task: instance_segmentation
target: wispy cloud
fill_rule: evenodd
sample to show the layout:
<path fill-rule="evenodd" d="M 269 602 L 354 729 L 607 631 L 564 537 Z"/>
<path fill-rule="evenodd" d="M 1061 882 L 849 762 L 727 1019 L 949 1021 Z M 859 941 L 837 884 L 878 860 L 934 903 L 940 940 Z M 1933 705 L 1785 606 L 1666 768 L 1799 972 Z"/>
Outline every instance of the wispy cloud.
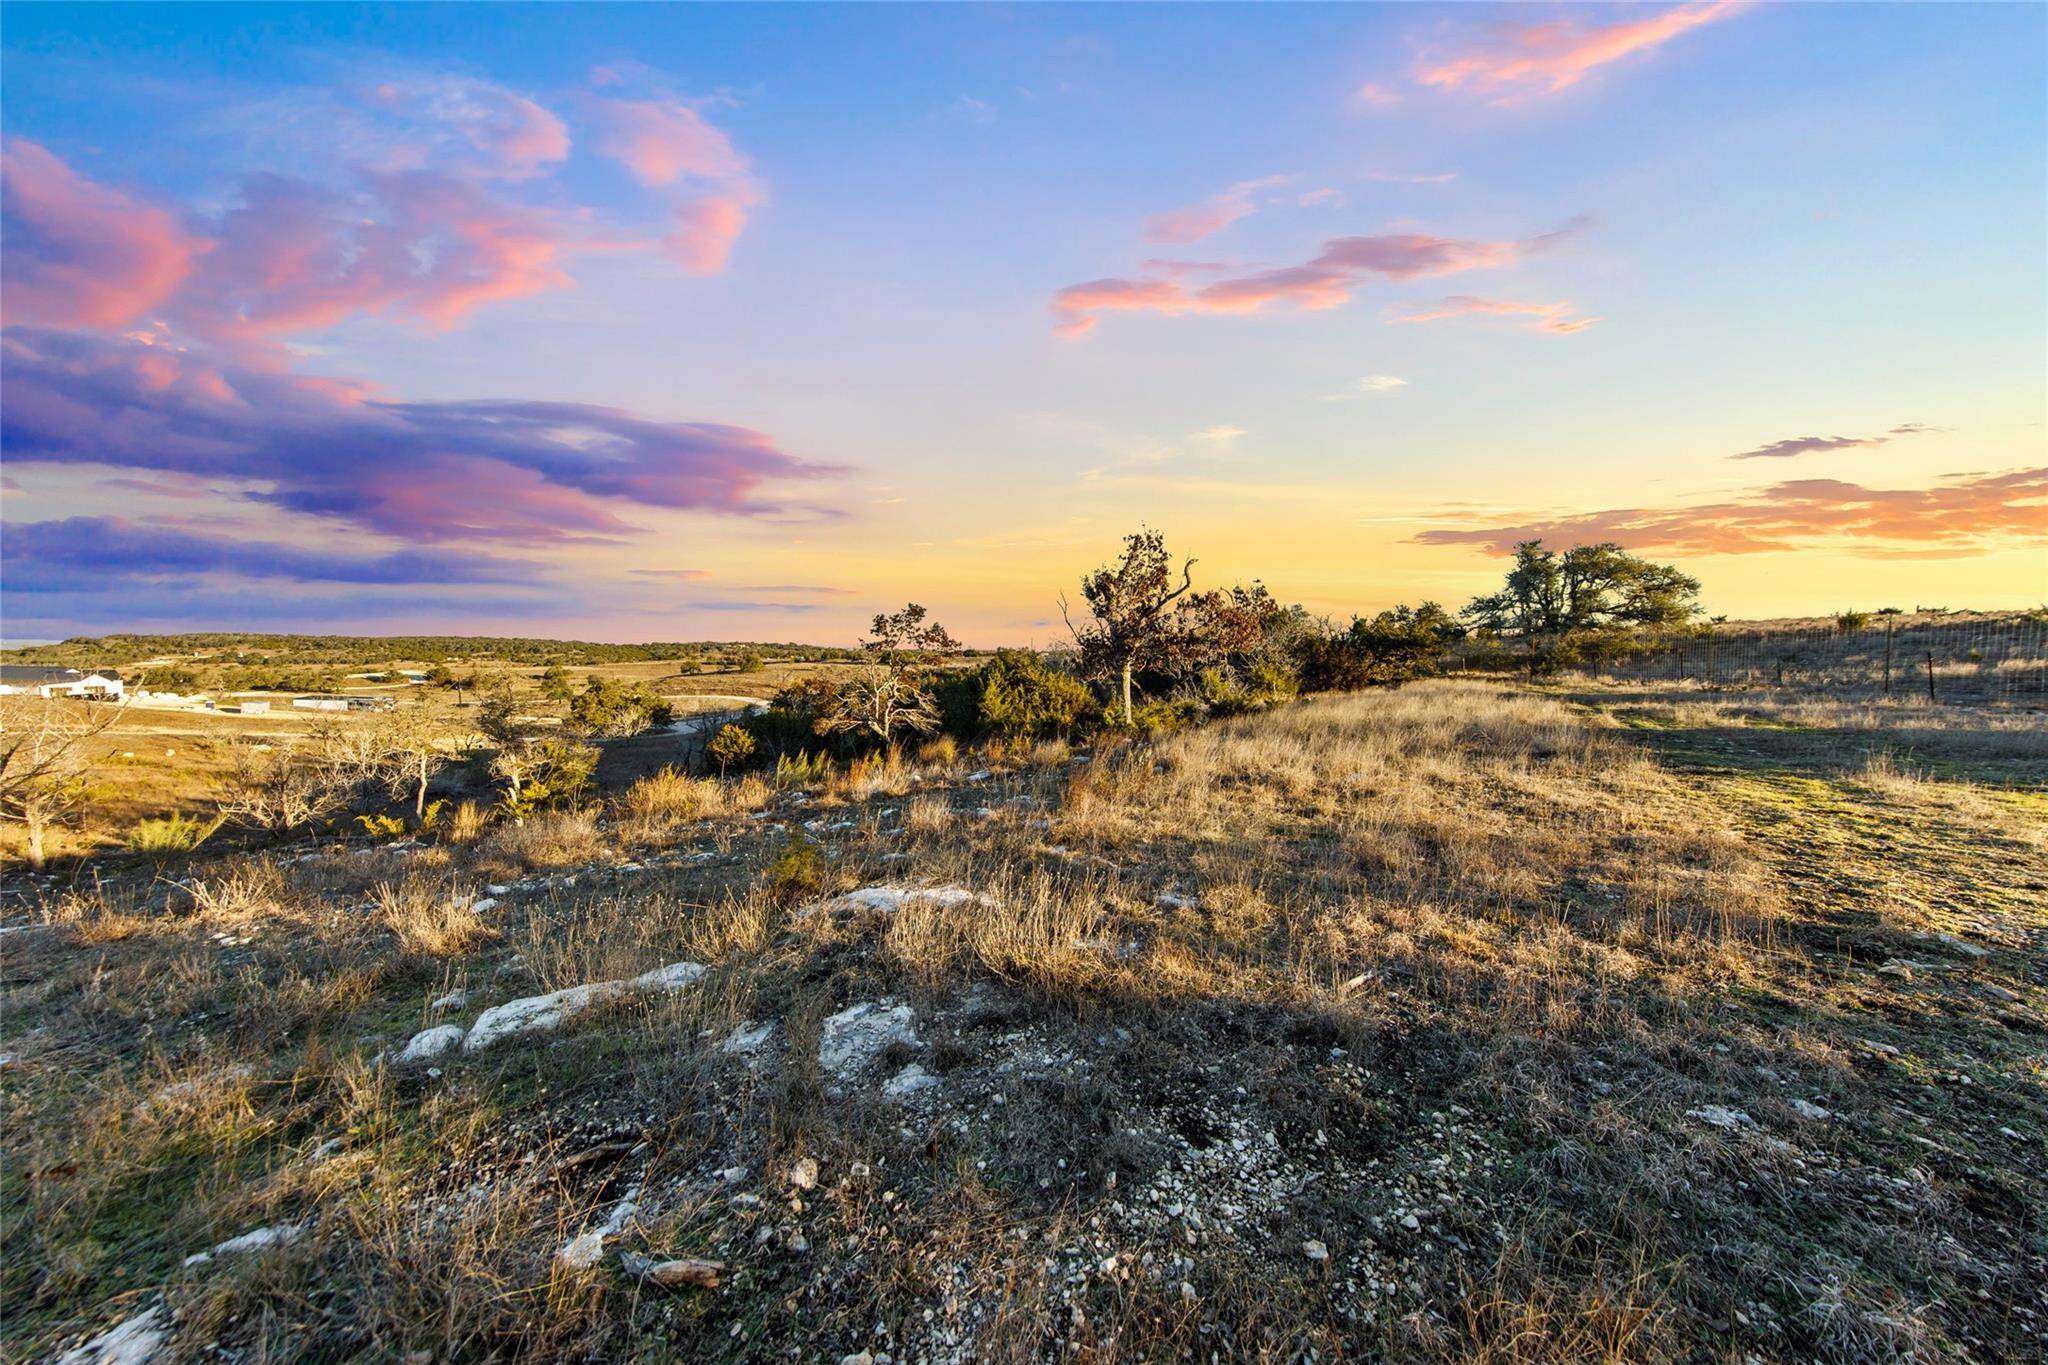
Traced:
<path fill-rule="evenodd" d="M 75 590 L 83 577 L 109 584 L 134 584 L 137 580 L 194 575 L 385 586 L 519 583 L 529 581 L 540 571 L 536 564 L 462 551 L 399 550 L 386 552 L 310 549 L 303 546 L 243 537 L 214 536 L 109 517 L 77 517 L 62 520 L 8 524 L 0 546 L 8 593 L 36 593 Z"/>
<path fill-rule="evenodd" d="M 1239 182 L 1203 202 L 1152 216 L 1145 222 L 1144 235 L 1148 241 L 1184 245 L 1210 236 L 1255 211 L 1257 194 L 1288 184 L 1294 177 L 1278 175 Z"/>
<path fill-rule="evenodd" d="M 1885 435 L 1861 437 L 1831 436 L 1807 436 L 1781 439 L 1728 457 L 1733 460 L 1746 460 L 1768 458 L 1794 458 L 1811 454 L 1831 453 L 1848 449 L 1871 448 L 1887 444 L 1892 438 L 1927 433 L 1943 432 L 1948 429 L 1919 423 L 1905 423 L 1894 427 Z"/>
<path fill-rule="evenodd" d="M 673 98 L 641 100 L 606 99 L 596 102 L 604 128 L 601 145 L 605 153 L 623 164 L 643 186 L 667 187 L 687 178 L 720 181 L 748 174 L 749 167 L 725 133 L 706 120 L 695 107 Z"/>
<path fill-rule="evenodd" d="M 1453 183 L 1457 178 L 1456 173 L 1406 174 L 1387 172 L 1368 172 L 1365 178 L 1376 182 L 1398 184 L 1439 186 Z"/>
<path fill-rule="evenodd" d="M 1555 245 L 1583 229 L 1584 220 L 1575 220 L 1554 231 L 1511 242 L 1445 238 L 1421 233 L 1345 237 L 1328 240 L 1320 253 L 1303 264 L 1220 278 L 1194 289 L 1165 271 L 1134 278 L 1109 277 L 1067 287 L 1052 299 L 1057 331 L 1070 337 L 1088 333 L 1104 312 L 1149 311 L 1168 315 L 1253 312 L 1273 303 L 1290 303 L 1309 310 L 1332 308 L 1347 302 L 1358 285 L 1368 277 L 1403 280 L 1500 267 Z"/>
<path fill-rule="evenodd" d="M 1612 541 L 1637 549 L 1655 549 L 1697 554 L 1743 554 L 1824 547 L 1868 557 L 1963 558 L 2017 546 L 2048 545 L 2048 466 L 1993 473 L 1956 474 L 1923 488 L 1880 489 L 1828 478 L 1779 482 L 1719 503 L 1625 508 L 1525 518 L 1514 523 L 1428 529 L 1413 538 L 1419 544 L 1479 546 L 1494 554 L 1509 555 L 1517 543 L 1534 538 L 1560 545 Z"/>
<path fill-rule="evenodd" d="M 1477 93 L 1504 102 L 1528 96 L 1554 94 L 1571 88 L 1600 67 L 1652 50 L 1695 29 L 1736 16 L 1746 7 L 1742 0 L 1707 0 L 1675 6 L 1645 18 L 1587 25 L 1568 19 L 1502 25 L 1461 51 L 1426 59 L 1415 67 L 1413 78 L 1424 86 Z"/>
<path fill-rule="evenodd" d="M 1492 299 L 1466 295 L 1446 297 L 1436 306 L 1394 316 L 1390 321 L 1401 323 L 1425 323 L 1473 315 L 1493 315 L 1531 318 L 1534 329 L 1557 334 L 1574 334 L 1602 320 L 1597 317 L 1573 316 L 1571 305 L 1564 303 L 1543 304 Z"/>
<path fill-rule="evenodd" d="M 1409 385 L 1409 380 L 1391 375 L 1378 374 L 1363 376 L 1353 381 L 1341 391 L 1321 396 L 1323 401 L 1342 401 L 1362 397 L 1386 396 L 1398 393 Z"/>

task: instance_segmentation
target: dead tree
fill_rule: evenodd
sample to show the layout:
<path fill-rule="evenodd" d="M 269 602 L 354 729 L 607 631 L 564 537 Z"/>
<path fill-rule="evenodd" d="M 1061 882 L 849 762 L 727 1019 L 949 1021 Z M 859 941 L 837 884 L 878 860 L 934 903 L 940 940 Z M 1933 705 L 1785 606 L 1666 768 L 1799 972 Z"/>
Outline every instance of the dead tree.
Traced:
<path fill-rule="evenodd" d="M 121 717 L 122 706 L 96 714 L 84 710 L 84 705 L 49 697 L 9 696 L 0 710 L 0 816 L 22 823 L 25 833 L 25 856 L 31 868 L 42 869 L 46 860 L 45 836 L 50 827 L 66 823 L 85 802 L 85 776 L 96 761 L 88 745 Z"/>

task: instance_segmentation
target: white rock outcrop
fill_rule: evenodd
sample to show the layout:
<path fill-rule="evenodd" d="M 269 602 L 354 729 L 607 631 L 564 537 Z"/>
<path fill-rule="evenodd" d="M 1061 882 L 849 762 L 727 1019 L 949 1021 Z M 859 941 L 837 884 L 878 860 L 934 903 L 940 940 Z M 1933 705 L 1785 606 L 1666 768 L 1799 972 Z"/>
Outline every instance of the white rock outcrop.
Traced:
<path fill-rule="evenodd" d="M 988 895 L 955 885 L 923 886 L 883 883 L 860 888 L 842 895 L 826 898 L 803 908 L 797 914 L 808 915 L 823 911 L 832 913 L 862 911 L 890 914 L 912 905 L 926 905 L 948 908 L 971 903 L 994 909 L 997 903 Z"/>
<path fill-rule="evenodd" d="M 569 1018 L 603 1002 L 640 992 L 663 993 L 676 991 L 697 983 L 706 970 L 702 964 L 687 961 L 670 964 L 630 979 L 589 983 L 538 996 L 515 999 L 482 1012 L 463 1040 L 463 1052 L 475 1053 L 513 1036 L 554 1030 Z"/>
<path fill-rule="evenodd" d="M 453 1049 L 462 1042 L 466 1031 L 460 1024 L 449 1024 L 429 1028 L 413 1036 L 396 1059 L 399 1064 L 410 1064 L 437 1058 Z"/>
<path fill-rule="evenodd" d="M 890 1005 L 880 1002 L 862 1002 L 825 1019 L 822 1026 L 818 1054 L 820 1066 L 835 1079 L 848 1080 L 869 1068 L 884 1050 L 895 1044 L 922 1045 L 914 1029 L 914 1013 L 908 1005 Z"/>
<path fill-rule="evenodd" d="M 170 1321 L 162 1305 L 158 1303 L 57 1358 L 57 1365 L 145 1365 L 162 1357 L 169 1334 Z"/>
<path fill-rule="evenodd" d="M 558 1254 L 560 1260 L 572 1269 L 588 1269 L 598 1264 L 603 1258 L 606 1243 L 623 1231 L 627 1222 L 637 1210 L 641 1190 L 636 1186 L 611 1212 L 600 1225 L 579 1235 L 564 1245 Z"/>
<path fill-rule="evenodd" d="M 218 1243 L 209 1250 L 187 1256 L 183 1263 L 187 1267 L 203 1264 L 219 1256 L 245 1254 L 267 1250 L 289 1244 L 297 1240 L 302 1230 L 298 1225 L 283 1224 L 258 1228 Z"/>
<path fill-rule="evenodd" d="M 918 1063 L 912 1062 L 901 1069 L 881 1085 L 881 1093 L 892 1099 L 904 1100 L 920 1092 L 940 1086 L 942 1081 Z"/>

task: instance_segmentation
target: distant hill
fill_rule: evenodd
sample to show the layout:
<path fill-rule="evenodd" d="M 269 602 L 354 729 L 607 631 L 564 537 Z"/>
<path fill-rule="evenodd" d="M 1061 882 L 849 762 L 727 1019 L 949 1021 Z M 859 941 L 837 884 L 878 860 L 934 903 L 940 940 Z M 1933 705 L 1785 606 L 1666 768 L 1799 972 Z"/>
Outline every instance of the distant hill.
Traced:
<path fill-rule="evenodd" d="M 388 661 L 437 663 L 504 662 L 524 664 L 591 665 L 701 657 L 748 650 L 808 661 L 848 657 L 854 650 L 794 642 L 774 643 L 731 641 L 659 642 L 624 644 L 519 637 L 310 635 L 215 632 L 179 634 L 114 634 L 29 646 L 10 651 L 18 662 L 72 666 L 143 661 L 216 662 L 317 665 Z"/>

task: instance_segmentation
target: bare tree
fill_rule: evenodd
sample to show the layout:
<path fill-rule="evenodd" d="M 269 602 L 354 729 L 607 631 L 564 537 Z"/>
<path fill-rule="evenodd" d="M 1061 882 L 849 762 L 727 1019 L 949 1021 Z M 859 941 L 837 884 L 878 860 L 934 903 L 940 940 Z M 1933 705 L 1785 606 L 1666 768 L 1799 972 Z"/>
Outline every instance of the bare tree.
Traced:
<path fill-rule="evenodd" d="M 358 766 L 364 778 L 382 786 L 394 800 L 411 799 L 415 821 L 424 817 L 427 791 L 433 779 L 454 760 L 450 738 L 421 707 L 391 712 L 363 729 L 359 745 L 362 755 Z"/>
<path fill-rule="evenodd" d="M 1120 679 L 1123 723 L 1133 724 L 1133 674 L 1138 670 L 1168 663 L 1175 633 L 1167 617 L 1168 608 L 1192 588 L 1192 557 L 1181 564 L 1179 587 L 1172 584 L 1174 570 L 1161 533 L 1145 528 L 1126 536 L 1122 559 L 1083 576 L 1080 589 L 1093 619 L 1076 626 L 1064 595 L 1060 600 L 1061 612 L 1080 652 L 1085 672 Z"/>
<path fill-rule="evenodd" d="M 814 726 L 819 734 L 867 731 L 886 745 L 904 733 L 925 733 L 937 727 L 940 718 L 933 700 L 910 670 L 884 665 L 868 665 L 837 686 Z"/>
<path fill-rule="evenodd" d="M 288 743 L 279 747 L 245 738 L 236 740 L 231 749 L 231 772 L 216 803 L 219 814 L 229 821 L 279 833 L 300 829 L 346 808 L 361 776 L 352 760 L 318 752 L 318 738 L 311 744 Z"/>
<path fill-rule="evenodd" d="M 95 761 L 88 744 L 121 718 L 121 706 L 94 713 L 81 705 L 52 697 L 8 696 L 0 708 L 0 815 L 24 825 L 27 861 L 32 868 L 41 869 L 46 861 L 45 835 L 51 826 L 66 823 L 85 800 L 85 777 Z"/>
<path fill-rule="evenodd" d="M 845 732 L 872 734 L 886 746 L 905 733 L 924 733 L 936 728 L 941 720 L 935 704 L 924 686 L 924 674 L 963 647 L 942 625 L 929 619 L 926 607 L 912 602 L 894 614 L 877 614 L 860 649 L 877 662 L 860 667 L 851 678 L 838 682 L 823 703 L 814 728 L 821 735 Z"/>

